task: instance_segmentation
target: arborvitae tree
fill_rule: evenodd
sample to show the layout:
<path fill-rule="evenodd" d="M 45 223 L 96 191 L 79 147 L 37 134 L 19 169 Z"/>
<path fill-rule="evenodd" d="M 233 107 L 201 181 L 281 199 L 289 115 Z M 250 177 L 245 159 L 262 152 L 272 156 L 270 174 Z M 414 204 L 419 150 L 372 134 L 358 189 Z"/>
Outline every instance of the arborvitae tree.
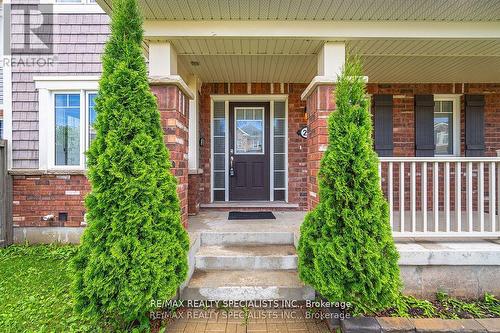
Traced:
<path fill-rule="evenodd" d="M 103 60 L 103 70 L 95 106 L 97 117 L 95 124 L 96 136 L 87 154 L 88 175 L 92 189 L 86 200 L 88 226 L 84 233 L 78 253 L 73 262 L 75 308 L 77 312 L 113 326 L 117 329 L 139 325 L 148 327 L 148 312 L 151 308 L 151 301 L 156 299 L 167 300 L 174 296 L 180 284 L 185 280 L 187 271 L 187 253 L 189 246 L 187 233 L 181 224 L 180 206 L 176 190 L 176 180 L 172 174 L 169 153 L 163 142 L 163 135 L 156 100 L 149 87 L 146 66 L 142 48 L 143 34 L 142 21 L 136 0 L 114 0 L 110 39 L 106 45 Z"/>
<path fill-rule="evenodd" d="M 392 236 L 389 221 L 388 205 L 383 195 L 379 181 L 377 156 L 373 149 L 372 134 L 372 125 L 369 102 L 366 96 L 365 85 L 359 61 L 354 61 L 347 64 L 338 79 L 335 95 L 337 109 L 328 117 L 328 128 L 329 138 L 328 147 L 321 161 L 319 176 L 319 186 L 320 202 L 314 210 L 308 213 L 301 227 L 301 236 L 298 249 L 300 278 L 328 300 L 351 302 L 355 307 L 355 312 L 373 312 L 390 306 L 396 301 L 400 291 L 400 282 L 397 251 Z"/>

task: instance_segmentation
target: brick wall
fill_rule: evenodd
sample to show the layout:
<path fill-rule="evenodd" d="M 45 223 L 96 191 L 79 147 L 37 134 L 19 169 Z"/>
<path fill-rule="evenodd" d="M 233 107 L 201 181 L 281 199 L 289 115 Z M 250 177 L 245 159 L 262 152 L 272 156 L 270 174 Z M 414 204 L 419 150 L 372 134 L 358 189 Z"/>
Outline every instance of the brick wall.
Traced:
<path fill-rule="evenodd" d="M 202 85 L 201 92 L 200 137 L 206 141 L 200 149 L 202 174 L 188 176 L 187 153 L 187 103 L 178 88 L 169 86 L 160 86 L 151 88 L 158 97 L 166 143 L 170 150 L 175 166 L 172 170 L 179 180 L 179 193 L 183 210 L 183 222 L 187 221 L 188 202 L 210 202 L 210 94 L 247 94 L 247 84 L 230 84 L 209 83 Z M 307 199 L 308 193 L 317 191 L 315 179 L 321 155 L 320 146 L 325 144 L 326 132 L 325 116 L 334 109 L 332 87 L 319 90 L 314 95 L 322 100 L 308 102 L 309 116 L 307 122 L 304 116 L 305 102 L 300 100 L 300 95 L 305 88 L 305 84 L 284 84 L 283 91 L 288 94 L 289 108 L 289 171 L 289 202 L 300 204 L 300 209 L 308 209 Z M 68 221 L 63 224 L 69 226 L 78 226 L 83 220 L 83 196 L 88 192 L 89 187 L 84 175 L 37 175 L 35 171 L 27 171 L 21 176 L 18 170 L 13 182 L 14 201 L 13 210 L 15 224 L 23 226 L 43 226 L 48 224 L 41 221 L 41 217 L 48 214 L 55 214 L 57 219 L 53 223 L 58 226 L 57 212 L 68 212 Z M 496 150 L 500 148 L 500 84 L 431 85 L 405 84 L 368 84 L 368 90 L 370 94 L 383 93 L 394 94 L 394 130 L 395 152 L 396 156 L 414 156 L 413 96 L 418 93 L 478 93 L 486 95 L 485 118 L 486 156 L 496 156 Z M 251 84 L 252 94 L 271 94 L 271 84 Z M 309 141 L 299 137 L 295 132 L 307 123 L 310 127 Z M 273 84 L 273 93 L 281 93 L 280 84 Z M 463 100 L 462 102 L 462 151 L 463 147 Z M 321 110 L 322 119 L 317 117 L 314 110 Z M 310 196 L 312 208 L 318 199 Z M 394 173 L 396 177 L 399 170 L 395 169 Z M 398 194 L 396 188 L 395 199 Z M 307 156 L 311 156 L 308 162 Z"/>
<path fill-rule="evenodd" d="M 500 148 L 500 84 L 386 84 L 369 83 L 367 89 L 369 94 L 393 94 L 393 119 L 394 131 L 393 135 L 394 149 L 394 156 L 415 156 L 414 125 L 414 96 L 418 94 L 485 94 L 485 134 L 486 156 L 496 156 L 496 150 Z M 461 151 L 463 156 L 464 150 L 464 121 L 465 117 L 464 112 L 464 100 L 462 96 L 461 103 L 461 119 L 460 123 L 461 127 Z"/>
<path fill-rule="evenodd" d="M 306 121 L 304 113 L 305 109 L 305 102 L 300 99 L 301 94 L 308 85 L 291 83 L 282 86 L 278 83 L 252 83 L 250 86 L 251 94 L 288 94 L 288 170 L 289 179 L 288 180 L 288 198 L 290 203 L 295 203 L 299 204 L 300 209 L 307 209 L 307 192 L 306 188 L 307 176 L 306 160 L 307 152 L 307 141 L 296 134 L 299 129 L 306 125 Z M 203 181 L 203 190 L 202 203 L 208 203 L 211 197 L 210 190 L 211 179 L 210 160 L 211 156 L 210 145 L 210 112 L 211 102 L 210 95 L 215 94 L 248 94 L 248 87 L 247 83 L 234 83 L 230 84 L 222 83 L 204 83 L 201 88 L 200 105 L 200 137 L 205 140 L 204 146 L 200 147 L 200 166 L 203 170 L 202 183 Z"/>
<path fill-rule="evenodd" d="M 182 218 L 182 223 L 187 227 L 188 215 L 188 133 L 189 105 L 187 97 L 175 85 L 151 85 L 151 90 L 157 98 L 158 108 L 160 115 L 161 124 L 164 131 L 164 140 L 166 145 L 170 152 L 170 158 L 172 162 L 172 172 L 177 179 L 177 191 L 180 202 Z"/>
<path fill-rule="evenodd" d="M 334 94 L 335 85 L 323 85 L 317 87 L 310 95 L 307 100 L 308 120 L 308 138 L 307 143 L 308 149 L 307 162 L 308 176 L 307 180 L 308 200 L 308 209 L 314 208 L 318 204 L 319 200 L 318 175 L 321 159 L 327 147 L 328 141 L 328 136 L 327 119 L 329 114 L 336 109 Z"/>
<path fill-rule="evenodd" d="M 13 204 L 12 208 L 14 225 L 25 226 L 80 226 L 84 219 L 85 208 L 84 207 L 84 197 L 90 190 L 90 186 L 85 175 L 80 174 L 64 175 L 33 175 L 13 175 Z M 56 217 L 53 221 L 43 221 L 41 217 L 52 214 Z M 63 221 L 59 220 L 59 213 L 67 213 L 67 221 Z"/>
<path fill-rule="evenodd" d="M 199 211 L 200 207 L 200 203 L 201 203 L 203 199 L 204 189 L 203 178 L 203 174 L 189 174 L 188 179 L 188 211 L 189 215 L 196 215 Z"/>

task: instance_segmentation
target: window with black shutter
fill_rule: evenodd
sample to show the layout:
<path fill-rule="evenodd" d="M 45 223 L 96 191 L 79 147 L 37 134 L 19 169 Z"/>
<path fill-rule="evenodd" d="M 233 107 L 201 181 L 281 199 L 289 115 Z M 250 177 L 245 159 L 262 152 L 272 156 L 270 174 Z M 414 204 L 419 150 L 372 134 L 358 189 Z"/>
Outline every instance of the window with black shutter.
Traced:
<path fill-rule="evenodd" d="M 373 96 L 374 118 L 374 143 L 375 149 L 379 156 L 393 156 L 393 95 L 381 94 Z"/>
<path fill-rule="evenodd" d="M 415 151 L 416 156 L 421 157 L 429 157 L 434 156 L 435 149 L 434 138 L 434 95 L 415 95 Z"/>
<path fill-rule="evenodd" d="M 484 110 L 485 102 L 484 95 L 465 95 L 465 155 L 469 157 L 484 156 L 485 150 L 484 129 L 485 125 L 484 114 Z"/>

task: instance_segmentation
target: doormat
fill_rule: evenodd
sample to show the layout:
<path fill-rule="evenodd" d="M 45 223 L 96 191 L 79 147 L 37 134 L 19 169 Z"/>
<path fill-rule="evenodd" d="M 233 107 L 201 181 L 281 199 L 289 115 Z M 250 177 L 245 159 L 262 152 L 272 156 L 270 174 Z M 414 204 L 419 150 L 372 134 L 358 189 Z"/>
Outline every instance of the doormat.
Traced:
<path fill-rule="evenodd" d="M 254 211 L 256 212 L 248 211 L 242 212 L 234 211 L 230 211 L 229 213 L 228 220 L 245 220 L 266 219 L 276 219 L 276 218 L 272 212 L 268 211 Z"/>

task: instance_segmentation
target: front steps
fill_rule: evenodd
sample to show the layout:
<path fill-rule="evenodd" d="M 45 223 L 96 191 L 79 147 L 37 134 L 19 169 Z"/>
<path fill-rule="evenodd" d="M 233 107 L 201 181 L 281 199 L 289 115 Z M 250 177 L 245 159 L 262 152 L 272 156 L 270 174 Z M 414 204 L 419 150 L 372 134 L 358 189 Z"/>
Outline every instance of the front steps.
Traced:
<path fill-rule="evenodd" d="M 297 268 L 297 256 L 294 244 L 294 232 L 207 232 L 200 234 L 200 247 L 194 257 L 195 270 L 188 284 L 182 291 L 181 299 L 204 300 L 299 300 L 314 299 L 314 290 L 306 286 L 298 279 Z"/>

